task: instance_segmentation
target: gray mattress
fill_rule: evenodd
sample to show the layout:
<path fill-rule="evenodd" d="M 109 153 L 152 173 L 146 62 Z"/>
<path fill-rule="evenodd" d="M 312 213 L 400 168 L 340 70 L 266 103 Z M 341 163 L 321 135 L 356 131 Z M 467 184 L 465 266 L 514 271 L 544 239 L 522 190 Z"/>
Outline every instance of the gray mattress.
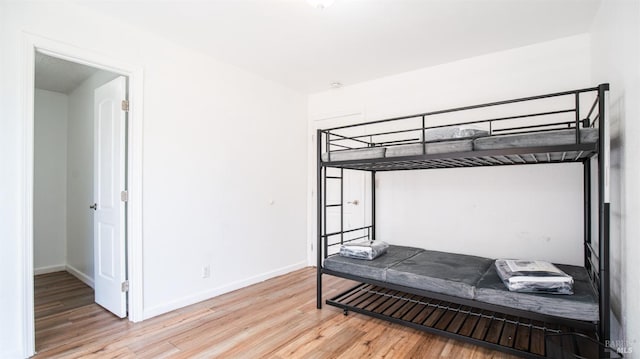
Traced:
<path fill-rule="evenodd" d="M 348 258 L 337 255 L 327 258 L 324 262 L 324 268 L 342 273 L 346 273 L 370 279 L 381 281 L 387 281 L 387 270 L 388 268 L 414 256 L 419 253 L 425 250 L 418 248 L 390 245 L 385 254 L 373 260 L 367 260 Z"/>
<path fill-rule="evenodd" d="M 382 158 L 385 156 L 386 148 L 384 147 L 369 147 L 365 148 L 331 151 L 331 161 L 341 161 L 361 159 L 369 159 Z M 325 152 L 322 155 L 322 161 L 326 162 L 329 161 L 329 154 Z"/>
<path fill-rule="evenodd" d="M 498 135 L 477 138 L 474 142 L 474 150 L 485 150 L 511 148 L 534 147 L 565 145 L 576 144 L 576 132 L 572 129 L 558 130 L 533 133 Z M 598 138 L 598 128 L 586 128 L 580 130 L 581 143 L 595 143 Z"/>
<path fill-rule="evenodd" d="M 459 140 L 438 142 L 426 143 L 425 146 L 426 154 L 437 154 L 446 153 L 465 152 L 473 150 L 473 139 L 466 139 L 464 140 Z M 393 146 L 388 147 L 386 152 L 385 157 L 414 156 L 423 154 L 423 150 L 421 142 L 416 144 L 412 144 Z"/>
<path fill-rule="evenodd" d="M 597 296 L 591 286 L 585 269 L 581 267 L 562 265 L 556 265 L 574 278 L 574 295 L 537 294 L 510 292 L 504 285 L 496 272 L 493 259 L 467 255 L 424 250 L 418 248 L 390 245 L 387 253 L 374 260 L 363 260 L 334 256 L 327 258 L 324 262 L 324 268 L 337 272 L 354 275 L 365 278 L 448 295 L 548 315 L 586 321 L 597 321 L 599 317 Z"/>
<path fill-rule="evenodd" d="M 475 290 L 474 286 L 493 263 L 492 259 L 467 255 L 425 250 L 425 251 L 394 265 L 387 270 L 387 281 L 393 283 L 438 293 L 442 293 L 468 299 L 473 299 L 475 295 Z"/>

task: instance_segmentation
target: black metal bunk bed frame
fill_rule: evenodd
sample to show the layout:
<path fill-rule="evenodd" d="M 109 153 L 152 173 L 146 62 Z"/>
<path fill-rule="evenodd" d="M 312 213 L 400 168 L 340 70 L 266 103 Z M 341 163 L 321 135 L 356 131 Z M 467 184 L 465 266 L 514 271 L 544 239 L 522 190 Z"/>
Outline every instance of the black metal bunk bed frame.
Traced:
<path fill-rule="evenodd" d="M 327 274 L 357 281 L 363 283 L 327 301 L 328 304 L 342 308 L 346 314 L 350 310 L 393 322 L 526 357 L 539 357 L 549 355 L 550 347 L 534 354 L 529 350 L 519 350 L 516 346 L 486 341 L 486 336 L 481 338 L 449 331 L 425 323 L 402 319 L 388 310 L 369 310 L 363 305 L 345 305 L 339 300 L 364 293 L 358 303 L 380 302 L 382 297 L 400 298 L 413 307 L 417 305 L 443 309 L 444 315 L 449 311 L 479 318 L 498 315 L 505 325 L 514 324 L 517 330 L 522 326 L 527 330 L 542 329 L 548 347 L 547 339 L 563 335 L 563 329 L 595 333 L 597 342 L 603 343 L 610 338 L 609 220 L 609 205 L 605 185 L 607 153 L 605 113 L 607 108 L 605 98 L 610 85 L 605 83 L 595 87 L 463 107 L 317 130 L 317 309 L 322 307 L 322 275 Z M 530 164 L 538 163 L 536 156 L 526 154 L 539 154 L 577 150 L 580 155 L 573 159 L 563 158 L 543 162 L 583 162 L 584 198 L 584 264 L 599 301 L 599 321 L 592 323 L 534 313 L 522 310 L 469 300 L 364 278 L 346 273 L 339 273 L 323 268 L 323 260 L 328 257 L 329 247 L 364 238 L 376 240 L 376 201 L 375 178 L 378 171 Z M 501 149 L 438 154 L 426 154 L 425 135 L 427 130 L 451 125 L 426 126 L 430 116 L 515 104 L 574 95 L 576 105 L 569 109 L 537 112 L 458 123 L 454 125 L 484 124 L 489 126 L 489 135 L 501 133 L 521 133 L 528 131 L 544 131 L 546 125 L 518 126 L 507 128 L 494 129 L 494 125 L 500 121 L 575 112 L 575 120 L 553 124 L 576 130 L 575 144 Z M 357 142 L 364 147 L 398 145 L 404 142 L 373 143 L 374 136 L 414 131 L 421 131 L 421 138 L 411 140 L 423 144 L 423 155 L 332 161 L 332 148 L 347 149 L 351 147 L 339 144 L 345 141 Z M 344 229 L 344 200 L 342 180 L 345 169 L 367 171 L 371 174 L 371 224 L 360 228 Z M 421 120 L 422 128 L 358 135 L 340 135 L 337 131 L 363 126 L 417 118 Z M 592 240 L 592 231 L 591 158 L 597 155 L 597 247 Z M 327 208 L 333 206 L 340 207 L 340 230 L 327 234 Z M 327 179 L 340 181 L 340 203 L 327 204 Z M 581 143 L 580 127 L 598 127 L 598 140 L 594 143 Z M 595 99 L 585 117 L 580 115 L 580 94 L 595 93 Z M 345 239 L 344 235 L 352 232 L 365 233 L 362 237 Z M 327 168 L 338 168 L 341 175 L 327 175 Z M 600 357 L 608 350 L 599 345 Z M 570 339 L 574 345 L 579 334 Z M 331 244 L 329 238 L 340 238 Z M 528 318 L 528 322 L 521 322 L 519 318 Z M 400 304 L 393 304 L 397 313 Z M 323 160 L 323 149 L 328 157 Z"/>

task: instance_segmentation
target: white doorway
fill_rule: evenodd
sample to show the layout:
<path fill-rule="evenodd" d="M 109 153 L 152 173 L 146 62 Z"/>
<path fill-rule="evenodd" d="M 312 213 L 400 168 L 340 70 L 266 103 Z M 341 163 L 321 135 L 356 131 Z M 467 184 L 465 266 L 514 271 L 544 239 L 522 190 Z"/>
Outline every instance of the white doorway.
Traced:
<path fill-rule="evenodd" d="M 37 52 L 35 56 L 34 151 L 34 274 L 65 271 L 95 290 L 95 302 L 120 318 L 127 317 L 126 268 L 126 218 L 126 134 L 127 112 L 127 79 L 119 74 L 60 59 Z M 39 291 L 38 303 L 46 303 L 49 299 Z M 56 295 L 64 292 L 62 286 L 58 291 Z M 59 309 L 66 309 L 66 305 L 61 305 Z M 48 284 L 55 287 L 55 281 Z"/>
<path fill-rule="evenodd" d="M 105 56 L 39 37 L 25 34 L 25 61 L 23 79 L 25 99 L 24 118 L 26 151 L 24 171 L 26 182 L 24 188 L 25 203 L 24 252 L 23 270 L 24 286 L 24 343 L 25 353 L 35 354 L 34 297 L 34 269 L 36 262 L 40 260 L 35 252 L 36 216 L 36 191 L 34 185 L 37 180 L 35 170 L 36 160 L 35 155 L 36 137 L 34 132 L 35 126 L 35 100 L 37 91 L 34 85 L 35 75 L 35 60 L 38 53 L 55 58 L 68 61 L 124 76 L 129 79 L 129 121 L 122 126 L 130 135 L 121 139 L 122 149 L 127 149 L 128 154 L 123 161 L 123 171 L 118 175 L 126 182 L 127 194 L 116 193 L 118 201 L 125 198 L 127 206 L 118 216 L 126 220 L 126 226 L 121 227 L 128 240 L 121 250 L 127 254 L 120 256 L 121 262 L 116 265 L 124 269 L 123 274 L 128 273 L 128 306 L 125 298 L 124 305 L 125 313 L 120 312 L 119 316 L 127 316 L 132 321 L 139 321 L 144 318 L 142 300 L 142 266 L 141 237 L 142 231 L 141 192 L 142 184 L 141 177 L 142 159 L 141 155 L 142 137 L 142 69 L 116 61 Z M 89 207 L 94 201 L 84 202 L 84 211 L 94 211 Z M 68 186 L 67 194 L 76 190 L 74 186 Z M 112 268 L 104 267 L 104 271 L 113 273 Z M 122 282 L 117 286 L 120 293 L 123 287 Z M 93 105 L 93 93 L 90 105 Z M 83 272 L 92 272 L 84 268 Z M 92 142 L 95 135 L 90 135 Z M 74 175 L 71 170 L 69 178 Z M 89 156 L 93 158 L 93 150 Z M 93 121 L 93 116 L 88 120 Z"/>

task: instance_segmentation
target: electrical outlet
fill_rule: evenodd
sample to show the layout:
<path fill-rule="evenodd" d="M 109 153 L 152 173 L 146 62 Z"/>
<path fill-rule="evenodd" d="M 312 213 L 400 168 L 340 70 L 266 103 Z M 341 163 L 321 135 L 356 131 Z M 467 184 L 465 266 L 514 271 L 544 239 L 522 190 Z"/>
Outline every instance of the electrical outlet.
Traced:
<path fill-rule="evenodd" d="M 211 274 L 211 270 L 210 265 L 204 265 L 202 268 L 202 278 L 204 279 L 209 278 Z"/>

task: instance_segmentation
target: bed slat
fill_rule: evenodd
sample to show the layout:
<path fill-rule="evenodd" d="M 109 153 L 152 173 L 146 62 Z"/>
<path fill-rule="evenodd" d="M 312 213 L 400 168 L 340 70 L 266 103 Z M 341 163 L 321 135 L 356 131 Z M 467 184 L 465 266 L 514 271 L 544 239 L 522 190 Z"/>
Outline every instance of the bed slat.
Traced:
<path fill-rule="evenodd" d="M 352 311 L 406 325 L 428 332 L 443 334 L 449 337 L 470 341 L 476 344 L 530 358 L 541 358 L 548 354 L 545 339 L 547 334 L 573 333 L 577 331 L 573 328 L 551 324 L 474 308 L 467 306 L 384 288 L 368 284 L 358 286 L 327 301 L 328 304 L 342 308 L 345 312 Z M 553 351 L 565 353 L 568 351 L 573 353 L 586 349 L 579 345 L 572 336 L 555 338 Z M 596 338 L 595 331 L 580 331 L 590 337 Z"/>

